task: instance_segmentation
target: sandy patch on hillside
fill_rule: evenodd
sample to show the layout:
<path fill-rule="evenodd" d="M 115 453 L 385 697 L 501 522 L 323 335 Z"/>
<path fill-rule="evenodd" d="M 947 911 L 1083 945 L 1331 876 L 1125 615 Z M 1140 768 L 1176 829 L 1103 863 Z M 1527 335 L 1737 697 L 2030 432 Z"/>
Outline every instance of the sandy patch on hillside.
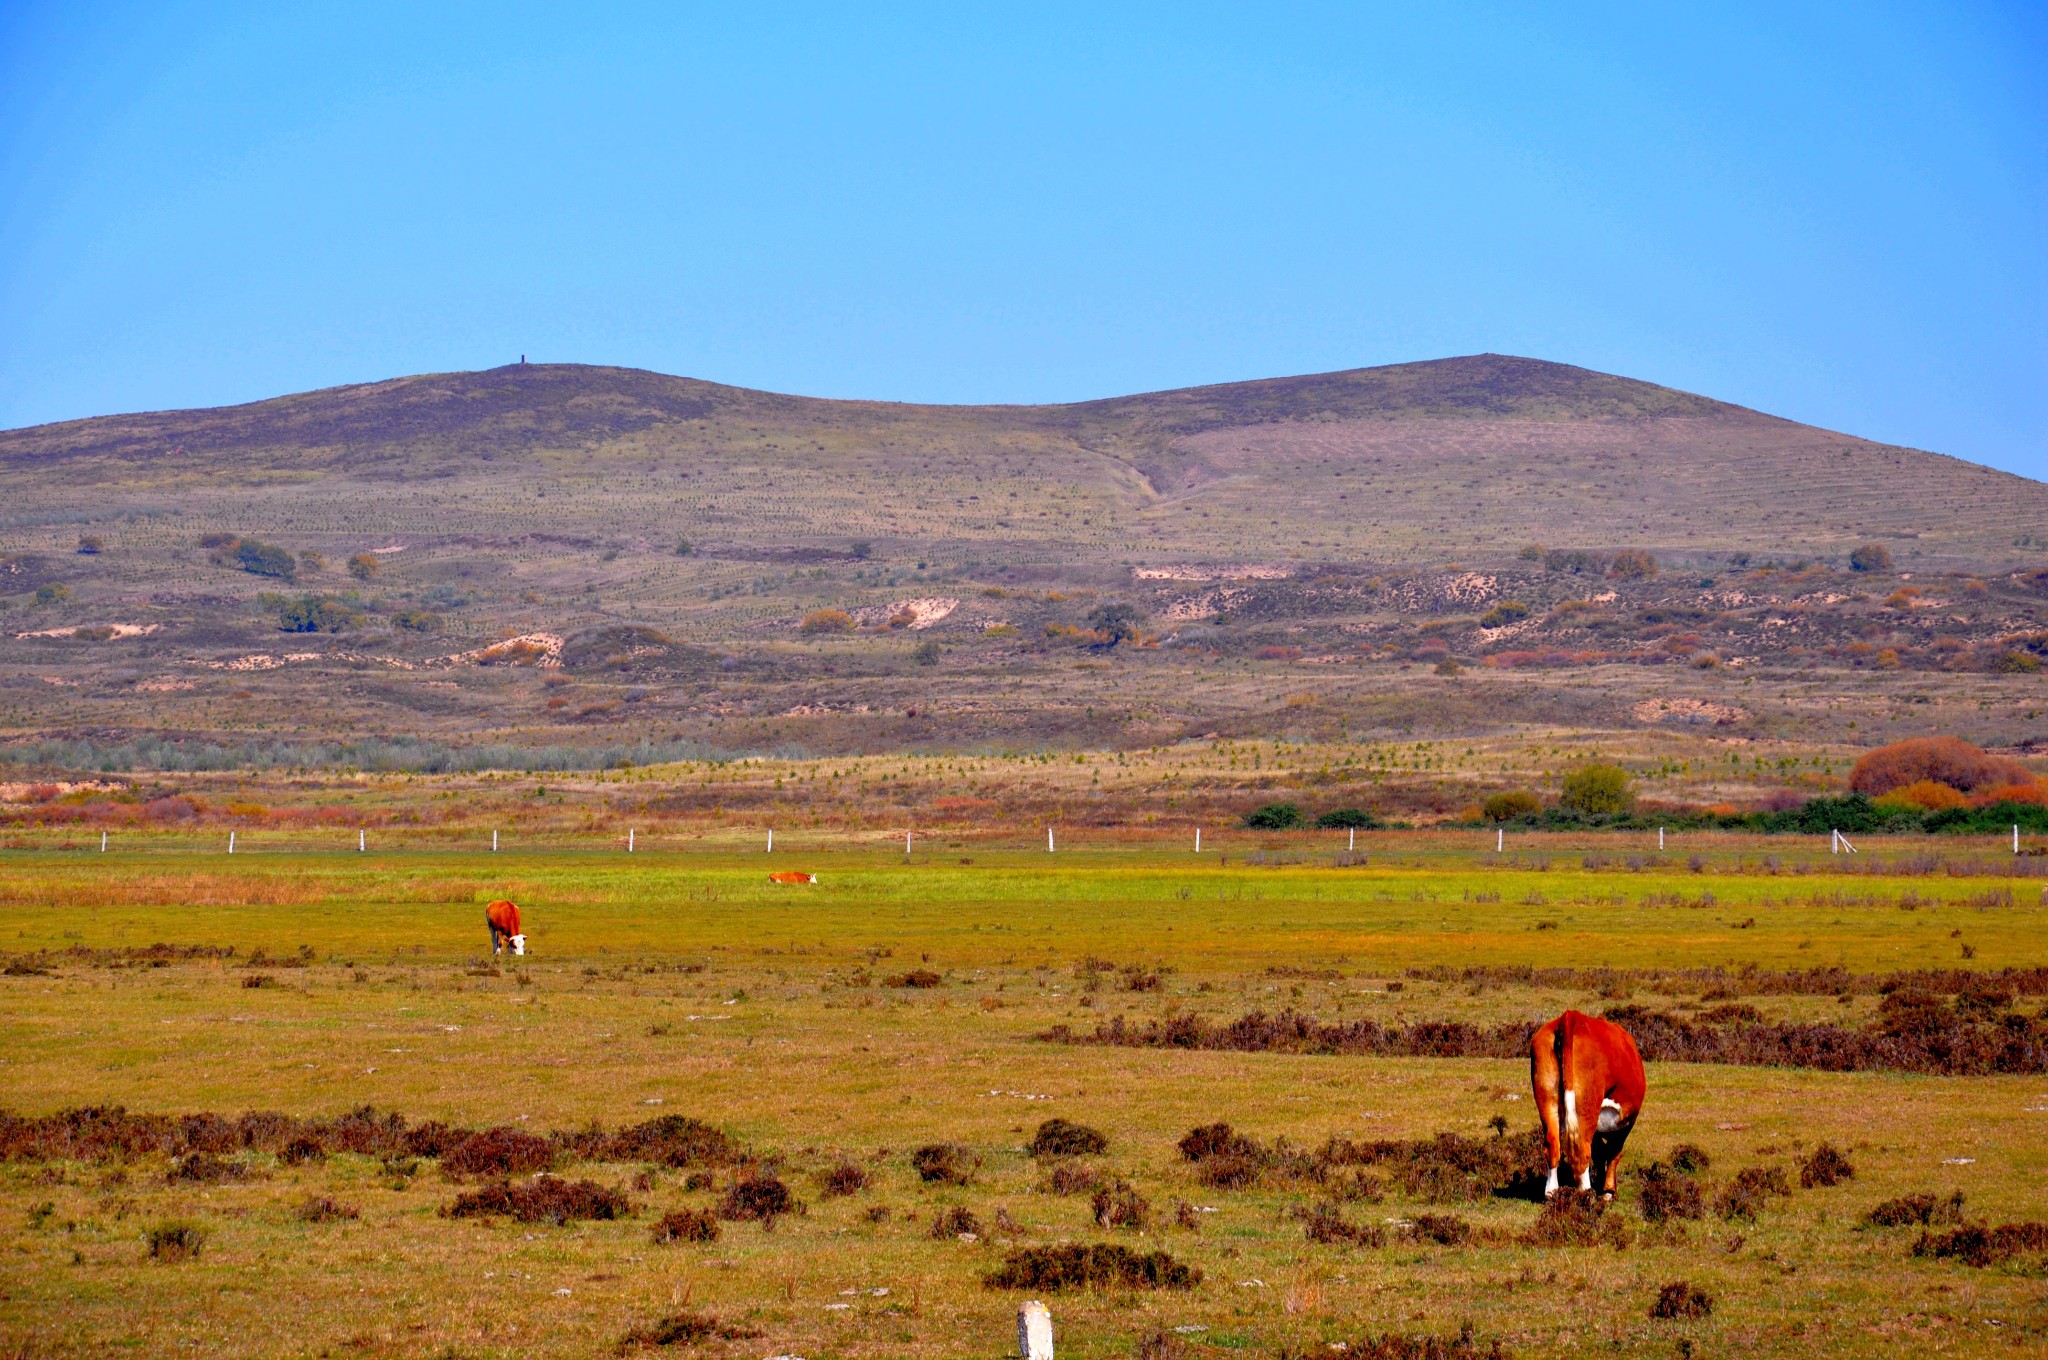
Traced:
<path fill-rule="evenodd" d="M 46 801 L 78 792 L 118 792 L 121 786 L 110 782 L 102 781 L 39 781 L 35 783 L 0 783 L 0 802 L 15 803 Z"/>
<path fill-rule="evenodd" d="M 138 625 L 134 624 L 116 623 L 104 625 L 77 625 L 16 633 L 15 638 L 20 639 L 43 637 L 74 637 L 83 632 L 91 632 L 101 629 L 109 630 L 111 639 L 118 639 L 147 636 L 160 630 L 161 624 Z"/>
<path fill-rule="evenodd" d="M 1218 609 L 1216 592 L 1208 592 L 1198 596 L 1184 597 L 1171 603 L 1161 614 L 1162 620 L 1168 622 L 1190 622 L 1214 616 Z"/>
<path fill-rule="evenodd" d="M 322 654 L 317 652 L 297 652 L 280 655 L 266 654 L 254 654 L 226 661 L 202 662 L 206 668 L 234 672 L 268 671 L 281 668 L 289 664 L 322 659 Z"/>
<path fill-rule="evenodd" d="M 563 647 L 563 637 L 549 632 L 539 631 L 519 635 L 486 646 L 442 658 L 432 664 L 443 665 L 477 665 L 516 662 L 524 657 L 534 657 L 533 664 L 543 668 L 555 668 L 561 665 L 560 655 Z"/>
<path fill-rule="evenodd" d="M 156 693 L 190 690 L 196 688 L 196 682 L 188 679 L 162 678 L 141 682 L 136 685 L 137 691 Z"/>
<path fill-rule="evenodd" d="M 1741 721 L 1749 716 L 1747 711 L 1736 706 L 1689 698 L 1661 698 L 1641 701 L 1630 710 L 1638 722 L 1691 726 L 1724 725 Z"/>
<path fill-rule="evenodd" d="M 889 617 L 895 618 L 907 613 L 914 617 L 905 626 L 912 631 L 927 629 L 935 625 L 958 609 L 960 602 L 957 598 L 945 597 L 925 597 L 900 601 L 889 606 Z"/>
<path fill-rule="evenodd" d="M 1288 567 L 1272 564 L 1237 564 L 1217 566 L 1184 565 L 1152 568 L 1142 567 L 1134 569 L 1135 579 L 1199 582 L 1234 580 L 1286 580 L 1293 574 Z"/>

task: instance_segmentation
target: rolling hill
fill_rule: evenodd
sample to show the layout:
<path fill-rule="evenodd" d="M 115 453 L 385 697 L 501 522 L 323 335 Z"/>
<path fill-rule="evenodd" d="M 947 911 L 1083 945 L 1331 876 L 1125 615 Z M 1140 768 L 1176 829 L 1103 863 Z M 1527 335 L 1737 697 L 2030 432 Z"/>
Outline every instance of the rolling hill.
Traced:
<path fill-rule="evenodd" d="M 1876 665 L 1923 673 L 1987 672 L 2037 631 L 2048 486 L 1947 457 L 1832 433 L 1648 383 L 1530 359 L 1485 355 L 1047 406 L 927 406 L 778 395 L 629 369 L 548 364 L 410 377 L 210 410 L 111 416 L 0 433 L 1 680 L 13 677 L 12 736 L 352 732 L 573 743 L 605 730 L 739 731 L 721 742 L 878 745 L 924 739 L 877 716 L 956 703 L 977 739 L 1111 740 L 1302 720 L 1275 707 L 1308 664 L 1332 688 L 1333 665 L 1450 656 L 1466 666 L 1606 668 L 1629 713 L 1675 683 L 1644 658 L 1738 665 Z M 1087 640 L 1092 610 L 1118 598 L 1143 616 L 1156 672 L 1046 674 L 1048 649 Z M 1167 658 L 1196 654 L 1275 664 L 1196 701 Z M 1517 709 L 1484 702 L 1458 721 L 1582 720 L 1586 704 L 1555 684 Z M 1847 571 L 1851 549 L 1880 543 L 1891 565 L 1875 575 Z M 1646 553 L 1661 575 L 1602 574 L 1622 549 Z M 584 675 L 571 692 L 528 693 L 539 670 Z M 1381 696 L 1410 727 L 1444 706 Z M 849 632 L 801 628 L 820 609 L 844 615 Z M 1106 700 L 1156 687 L 1111 724 Z M 488 649 L 511 636 L 540 638 L 501 657 Z"/>

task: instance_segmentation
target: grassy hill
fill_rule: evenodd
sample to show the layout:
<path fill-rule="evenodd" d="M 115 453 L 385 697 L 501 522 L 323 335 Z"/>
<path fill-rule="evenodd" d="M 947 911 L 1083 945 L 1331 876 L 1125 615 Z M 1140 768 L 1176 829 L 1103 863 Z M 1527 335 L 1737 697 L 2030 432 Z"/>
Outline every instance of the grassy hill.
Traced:
<path fill-rule="evenodd" d="M 627 369 L 543 364 L 397 379 L 212 410 L 105 417 L 0 433 L 0 600 L 7 608 L 0 672 L 30 681 L 1 717 L 16 735 L 369 731 L 531 741 L 648 724 L 624 693 L 526 695 L 481 649 L 509 634 L 547 634 L 534 673 L 632 654 L 606 674 L 689 711 L 652 726 L 696 734 L 739 712 L 811 718 L 721 742 L 790 741 L 883 745 L 917 736 L 825 715 L 900 713 L 943 694 L 978 716 L 958 730 L 1060 742 L 1135 739 L 1138 709 L 1161 711 L 1150 736 L 1268 721 L 1303 665 L 1562 654 L 1595 669 L 1657 644 L 1674 656 L 1850 665 L 1889 650 L 1903 672 L 1987 671 L 2035 631 L 2048 486 L 1957 460 L 1835 434 L 1647 383 L 1534 360 L 1484 355 L 1050 406 L 947 407 L 789 397 Z M 1148 676 L 1032 675 L 1111 598 L 1136 606 L 1155 641 Z M 1273 664 L 1271 683 L 1219 686 L 1198 703 L 1166 658 L 1177 653 Z M 1621 549 L 1647 551 L 1662 573 L 1594 586 Z M 1576 713 L 1584 702 L 1558 687 L 1515 711 L 1528 721 Z M 1846 571 L 1851 548 L 1875 541 L 1891 554 L 1886 581 Z M 283 595 L 328 601 L 315 634 L 291 634 Z M 269 548 L 291 578 L 243 571 L 233 539 Z M 1912 605 L 1880 604 L 1910 578 L 1950 583 Z M 854 633 L 803 633 L 815 610 L 844 611 Z M 1145 691 L 1158 690 L 1109 723 L 1104 697 Z M 1637 660 L 1619 690 L 1668 689 Z M 376 569 L 351 576 L 343 564 L 367 553 Z M 1504 602 L 1527 615 L 1481 625 Z"/>

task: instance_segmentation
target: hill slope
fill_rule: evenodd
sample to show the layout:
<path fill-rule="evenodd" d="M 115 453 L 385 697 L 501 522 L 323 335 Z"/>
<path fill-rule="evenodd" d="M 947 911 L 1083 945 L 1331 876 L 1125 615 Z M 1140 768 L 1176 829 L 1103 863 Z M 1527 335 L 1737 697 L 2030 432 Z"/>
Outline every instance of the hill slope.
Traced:
<path fill-rule="evenodd" d="M 868 746 L 913 738 L 885 724 L 842 724 L 830 741 L 798 731 L 813 717 L 930 711 L 935 693 L 978 717 L 956 730 L 1109 740 L 1103 699 L 1128 700 L 1136 679 L 1044 673 L 1049 656 L 1108 598 L 1128 600 L 1181 655 L 1279 659 L 1283 667 L 1236 695 L 1190 690 L 1159 652 L 1151 735 L 1296 721 L 1262 717 L 1303 682 L 1284 667 L 1454 655 L 1470 666 L 1566 656 L 1574 666 L 1721 656 L 1802 667 L 1894 655 L 1901 670 L 1984 672 L 2040 627 L 2037 537 L 2048 522 L 2048 486 L 1944 457 L 1860 440 L 1650 384 L 1535 360 L 1483 355 L 1049 406 L 932 406 L 792 397 L 621 368 L 539 365 L 395 379 L 213 410 L 114 416 L 0 433 L 0 604 L 9 610 L 0 677 L 17 696 L 12 732 L 378 732 L 582 740 L 604 729 L 707 731 L 734 714 L 798 716 L 720 741 L 798 740 Z M 1463 724 L 1634 711 L 1675 681 L 1630 670 L 1610 702 L 1574 692 L 1460 708 Z M 583 681 L 543 693 L 480 649 L 519 632 Z M 1921 584 L 1880 604 L 1902 582 L 1846 575 L 1849 549 L 1876 540 Z M 1622 547 L 1653 553 L 1664 575 L 1594 587 L 1583 574 Z M 287 576 L 252 575 L 216 542 L 234 536 L 269 544 Z M 799 629 L 815 609 L 840 610 L 863 630 L 842 638 Z M 1388 721 L 1453 720 L 1440 698 L 1416 697 Z M 950 648 L 941 670 L 908 670 L 918 640 Z M 278 593 L 331 597 L 327 611 L 291 610 Z M 1535 614 L 1485 624 L 1497 602 Z"/>

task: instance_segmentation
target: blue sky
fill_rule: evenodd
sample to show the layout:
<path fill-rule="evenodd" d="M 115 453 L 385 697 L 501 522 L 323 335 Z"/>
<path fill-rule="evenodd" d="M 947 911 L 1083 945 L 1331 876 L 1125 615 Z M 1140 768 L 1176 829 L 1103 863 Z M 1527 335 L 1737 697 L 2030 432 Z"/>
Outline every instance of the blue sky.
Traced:
<path fill-rule="evenodd" d="M 2048 21 L 2038 4 L 1009 6 L 40 4 L 0 2 L 0 427 L 116 411 L 228 403 L 334 384 L 532 359 L 623 364 L 790 392 L 928 401 L 1051 401 L 1493 350 L 1549 358 L 1666 383 L 1814 423 L 2048 477 Z"/>

